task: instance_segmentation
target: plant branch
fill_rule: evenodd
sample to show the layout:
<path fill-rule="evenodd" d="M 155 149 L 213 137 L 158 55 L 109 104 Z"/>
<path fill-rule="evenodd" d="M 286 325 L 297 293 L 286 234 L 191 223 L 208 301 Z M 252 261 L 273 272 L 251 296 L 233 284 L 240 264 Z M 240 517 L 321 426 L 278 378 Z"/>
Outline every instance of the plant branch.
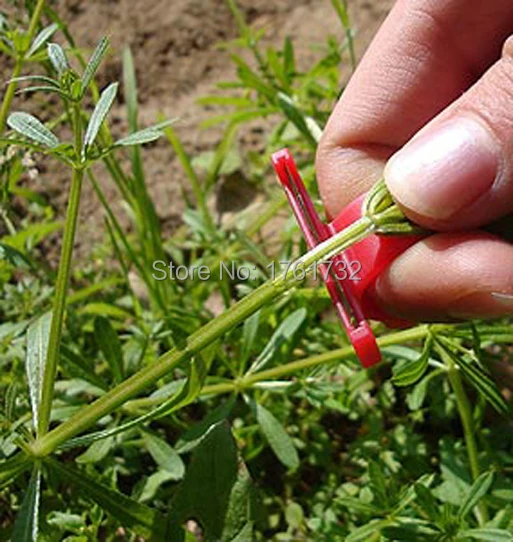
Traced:
<path fill-rule="evenodd" d="M 38 437 L 43 436 L 48 430 L 58 362 L 67 292 L 69 280 L 73 248 L 78 216 L 83 176 L 83 169 L 77 166 L 73 171 L 61 255 L 57 279 L 48 347 L 43 382 L 41 402 L 39 408 L 38 429 L 37 433 Z M 73 110 L 73 124 L 75 139 L 75 149 L 77 160 L 80 155 L 82 142 L 82 127 L 80 106 L 76 103 Z"/>
<path fill-rule="evenodd" d="M 40 436 L 31 446 L 32 455 L 43 458 L 53 452 L 59 445 L 93 425 L 97 421 L 143 391 L 191 356 L 199 352 L 262 307 L 292 287 L 296 280 L 294 271 L 300 266 L 307 270 L 315 263 L 329 258 L 374 232 L 373 222 L 370 218 L 364 217 L 346 229 L 319 245 L 296 261 L 287 271 L 273 280 L 267 282 L 235 304 L 227 311 L 191 335 L 188 339 L 184 348 L 175 348 L 160 357 L 157 362 L 144 368 L 111 390 L 49 433 Z"/>
<path fill-rule="evenodd" d="M 21 75 L 25 58 L 26 50 L 22 53 L 17 55 L 11 78 L 6 90 L 0 111 L 0 137 L 5 130 L 5 128 L 7 119 L 15 93 L 17 86 L 17 81 L 13 80 Z M 45 5 L 45 0 L 38 0 L 38 2 L 31 17 L 27 34 L 27 43 L 29 48 L 33 40 Z"/>
<path fill-rule="evenodd" d="M 301 359 L 249 375 L 241 378 L 204 386 L 200 392 L 200 396 L 215 395 L 250 389 L 260 382 L 274 380 L 294 374 L 300 371 L 341 361 L 354 355 L 354 349 L 349 345 L 325 353 Z M 380 348 L 384 347 L 422 339 L 428 335 L 429 325 L 420 325 L 413 328 L 396 332 L 377 338 L 377 342 Z M 166 396 L 156 398 L 143 398 L 127 402 L 125 406 L 126 411 L 134 412 L 146 407 L 153 407 L 166 400 Z"/>
<path fill-rule="evenodd" d="M 477 443 L 475 436 L 476 430 L 474 424 L 472 413 L 472 408 L 464 387 L 459 369 L 453 359 L 445 350 L 443 346 L 437 343 L 436 348 L 446 365 L 448 378 L 455 395 L 457 406 L 463 429 L 466 447 L 472 478 L 475 481 L 481 473 L 479 462 Z M 488 509 L 485 503 L 481 501 L 476 508 L 476 511 L 480 525 L 484 525 L 489 519 Z"/>

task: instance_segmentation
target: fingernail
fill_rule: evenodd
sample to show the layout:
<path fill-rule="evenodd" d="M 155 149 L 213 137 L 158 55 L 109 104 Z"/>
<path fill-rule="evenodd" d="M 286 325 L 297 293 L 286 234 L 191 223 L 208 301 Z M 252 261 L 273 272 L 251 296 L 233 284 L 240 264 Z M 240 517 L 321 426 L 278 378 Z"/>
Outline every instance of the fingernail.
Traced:
<path fill-rule="evenodd" d="M 463 298 L 456 300 L 452 305 L 450 311 L 450 316 L 457 318 L 491 318 L 511 315 L 513 312 L 513 294 L 495 292 L 489 293 L 482 292 L 468 295 Z"/>
<path fill-rule="evenodd" d="M 405 207 L 420 215 L 437 219 L 444 219 L 448 218 L 475 201 L 490 189 L 498 175 L 500 167 L 500 149 L 494 138 L 483 125 L 476 120 L 465 117 L 459 117 L 427 129 L 398 152 L 390 159 L 385 169 L 385 179 L 392 194 Z"/>
<path fill-rule="evenodd" d="M 492 297 L 498 302 L 508 306 L 513 309 L 513 294 L 504 293 L 498 292 L 492 292 Z"/>

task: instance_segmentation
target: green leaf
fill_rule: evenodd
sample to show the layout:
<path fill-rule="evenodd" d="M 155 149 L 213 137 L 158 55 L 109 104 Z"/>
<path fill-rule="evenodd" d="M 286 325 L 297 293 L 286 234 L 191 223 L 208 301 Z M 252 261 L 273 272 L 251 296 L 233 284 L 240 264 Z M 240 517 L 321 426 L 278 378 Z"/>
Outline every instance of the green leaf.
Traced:
<path fill-rule="evenodd" d="M 98 44 L 90 58 L 82 76 L 81 80 L 80 97 L 84 96 L 90 84 L 109 48 L 110 43 L 108 37 L 103 37 Z"/>
<path fill-rule="evenodd" d="M 391 520 L 385 519 L 375 519 L 360 527 L 352 531 L 350 535 L 345 538 L 345 542 L 361 542 L 369 540 L 371 535 L 378 533 L 384 528 L 391 524 Z"/>
<path fill-rule="evenodd" d="M 8 459 L 0 462 L 0 490 L 26 470 L 28 469 L 31 464 L 31 460 L 24 454 L 18 454 Z"/>
<path fill-rule="evenodd" d="M 205 378 L 205 368 L 198 358 L 190 361 L 189 370 L 189 377 L 179 391 L 170 398 L 154 409 L 143 415 L 114 428 L 99 431 L 72 439 L 60 448 L 72 448 L 76 446 L 80 446 L 118 434 L 156 418 L 166 416 L 194 401 L 199 394 Z"/>
<path fill-rule="evenodd" d="M 294 75 L 296 71 L 295 59 L 295 55 L 293 43 L 291 39 L 287 36 L 285 40 L 284 47 L 283 56 L 284 70 L 287 75 L 291 80 Z"/>
<path fill-rule="evenodd" d="M 112 325 L 108 319 L 102 316 L 97 316 L 94 321 L 95 339 L 108 364 L 116 382 L 121 382 L 124 376 L 123 365 L 123 356 L 121 344 L 118 336 Z"/>
<path fill-rule="evenodd" d="M 410 410 L 414 411 L 419 410 L 422 406 L 426 397 L 428 389 L 430 382 L 439 376 L 445 373 L 445 369 L 437 369 L 432 371 L 418 382 L 407 395 L 406 402 Z"/>
<path fill-rule="evenodd" d="M 38 420 L 39 405 L 41 400 L 43 379 L 47 354 L 51 323 L 52 319 L 52 313 L 48 312 L 37 319 L 34 323 L 30 325 L 27 332 L 26 371 L 31 405 L 33 417 L 34 428 L 37 428 Z"/>
<path fill-rule="evenodd" d="M 59 45 L 54 43 L 50 43 L 47 47 L 47 51 L 50 61 L 57 72 L 59 76 L 69 69 L 69 64 L 65 53 L 63 49 Z"/>
<path fill-rule="evenodd" d="M 42 30 L 40 32 L 35 38 L 26 54 L 26 58 L 30 58 L 39 48 L 43 46 L 58 29 L 59 27 L 55 22 Z"/>
<path fill-rule="evenodd" d="M 76 458 L 75 461 L 80 464 L 88 464 L 97 463 L 105 459 L 111 450 L 115 440 L 111 437 L 105 439 L 94 442 L 88 447 L 88 449 Z"/>
<path fill-rule="evenodd" d="M 401 366 L 399 369 L 395 370 L 391 381 L 397 386 L 408 386 L 418 381 L 425 373 L 428 367 L 433 345 L 433 340 L 431 335 L 428 335 L 425 341 L 422 353 L 416 361 L 407 363 Z"/>
<path fill-rule="evenodd" d="M 7 120 L 8 126 L 22 135 L 47 147 L 52 148 L 57 147 L 60 143 L 57 137 L 35 117 L 27 113 L 21 112 L 17 112 L 10 114 Z"/>
<path fill-rule="evenodd" d="M 292 99 L 287 95 L 281 92 L 277 93 L 278 104 L 287 118 L 291 121 L 311 145 L 316 146 L 322 132 L 313 119 L 304 114 L 296 105 Z"/>
<path fill-rule="evenodd" d="M 242 337 L 241 358 L 241 363 L 245 363 L 249 357 L 251 353 L 257 334 L 260 322 L 260 316 L 261 312 L 258 311 L 244 321 Z"/>
<path fill-rule="evenodd" d="M 414 489 L 416 496 L 416 500 L 421 509 L 423 510 L 429 519 L 435 522 L 439 521 L 440 515 L 437 503 L 431 489 L 426 487 L 424 484 L 418 482 L 414 484 Z"/>
<path fill-rule="evenodd" d="M 194 449 L 201 441 L 208 430 L 214 425 L 226 420 L 233 409 L 236 399 L 236 398 L 233 394 L 229 400 L 221 404 L 213 410 L 202 420 L 191 427 L 183 434 L 182 434 L 175 447 L 179 453 L 186 453 Z"/>
<path fill-rule="evenodd" d="M 55 474 L 58 479 L 65 480 L 71 489 L 79 492 L 80 497 L 89 499 L 101 506 L 106 512 L 114 517 L 123 526 L 134 530 L 137 534 L 159 540 L 168 540 L 165 519 L 161 513 L 132 499 L 127 496 L 100 483 L 97 478 L 91 478 L 86 472 L 72 468 L 52 459 L 47 459 L 46 464 L 49 470 Z"/>
<path fill-rule="evenodd" d="M 489 472 L 482 473 L 475 481 L 466 495 L 459 508 L 458 514 L 461 518 L 465 518 L 478 503 L 486 494 L 492 485 L 494 477 L 494 471 L 487 471 Z"/>
<path fill-rule="evenodd" d="M 102 125 L 107 116 L 116 96 L 118 87 L 118 83 L 112 83 L 102 92 L 89 121 L 86 131 L 83 144 L 82 151 L 84 158 L 90 146 L 94 143 Z"/>
<path fill-rule="evenodd" d="M 58 88 L 51 86 L 33 86 L 27 87 L 17 90 L 16 94 L 19 95 L 24 93 L 37 92 L 48 92 L 55 93 L 67 99 L 68 98 L 68 94 Z"/>
<path fill-rule="evenodd" d="M 464 376 L 490 404 L 496 411 L 504 415 L 508 415 L 510 411 L 508 404 L 492 379 L 476 362 L 469 361 L 462 356 L 457 356 L 446 348 L 444 349 L 450 353 L 456 363 L 461 370 Z"/>
<path fill-rule="evenodd" d="M 123 51 L 123 86 L 124 96 L 127 108 L 128 123 L 130 132 L 134 134 L 137 130 L 138 105 L 137 88 L 137 83 L 133 56 L 130 48 L 126 47 Z"/>
<path fill-rule="evenodd" d="M 381 465 L 375 461 L 370 460 L 368 466 L 368 471 L 371 487 L 375 495 L 376 499 L 382 506 L 384 508 L 388 507 L 389 501 L 389 493 L 388 489 L 387 478 Z"/>
<path fill-rule="evenodd" d="M 462 531 L 458 533 L 458 540 L 466 540 L 468 537 L 474 540 L 478 540 L 492 542 L 513 542 L 513 534 L 506 530 L 501 529 L 489 528 L 479 528 L 470 530 Z"/>
<path fill-rule="evenodd" d="M 30 268 L 30 262 L 21 252 L 7 244 L 0 243 L 0 260 L 4 260 L 8 262 L 15 267 L 22 268 Z"/>
<path fill-rule="evenodd" d="M 278 420 L 266 409 L 261 405 L 255 402 L 251 402 L 252 409 L 255 413 L 258 423 L 270 446 L 280 461 L 287 467 L 291 469 L 297 469 L 299 466 L 299 457 L 296 449 L 293 444 L 292 440 Z"/>
<path fill-rule="evenodd" d="M 56 80 L 46 76 L 38 75 L 30 75 L 28 76 L 24 76 L 13 78 L 8 82 L 24 82 L 28 81 L 33 83 L 37 83 L 52 86 L 58 89 L 60 84 Z"/>
<path fill-rule="evenodd" d="M 253 520 L 253 494 L 249 476 L 246 469 L 239 459 L 236 446 L 227 423 L 221 422 L 210 429 L 195 450 L 184 479 L 178 488 L 171 503 L 169 518 L 171 525 L 176 529 L 191 517 L 199 522 L 204 530 L 204 542 L 231 542 L 237 536 L 242 540 L 248 540 L 247 536 L 243 537 L 242 533 L 247 532 L 247 523 Z"/>
<path fill-rule="evenodd" d="M 285 518 L 286 522 L 291 528 L 296 529 L 300 528 L 304 520 L 304 513 L 303 509 L 300 504 L 295 502 L 291 502 L 287 504 L 285 511 Z"/>
<path fill-rule="evenodd" d="M 157 140 L 163 135 L 163 129 L 176 122 L 176 119 L 172 119 L 144 129 L 138 131 L 118 140 L 114 143 L 114 147 L 139 145 Z"/>
<path fill-rule="evenodd" d="M 248 372 L 251 373 L 258 371 L 269 362 L 280 347 L 285 343 L 290 340 L 302 324 L 306 318 L 307 312 L 305 308 L 301 308 L 291 313 L 282 323 L 281 323 L 273 334 L 266 346 L 262 352 L 251 366 Z"/>
<path fill-rule="evenodd" d="M 182 479 L 185 472 L 185 466 L 179 455 L 174 448 L 173 448 L 163 440 L 152 434 L 144 432 L 143 437 L 144 442 L 147 449 L 150 454 L 159 467 L 171 474 L 173 480 L 178 480 Z"/>
<path fill-rule="evenodd" d="M 41 474 L 39 467 L 34 467 L 30 481 L 23 500 L 22 505 L 17 515 L 11 537 L 11 540 L 18 542 L 37 542 L 39 529 L 38 521 L 39 515 L 40 494 Z"/>
<path fill-rule="evenodd" d="M 421 519 L 406 517 L 399 517 L 395 519 L 395 524 L 383 528 L 381 532 L 384 537 L 388 540 L 407 542 L 413 541 L 418 542 L 432 542 L 440 540 L 440 530 L 432 523 Z"/>

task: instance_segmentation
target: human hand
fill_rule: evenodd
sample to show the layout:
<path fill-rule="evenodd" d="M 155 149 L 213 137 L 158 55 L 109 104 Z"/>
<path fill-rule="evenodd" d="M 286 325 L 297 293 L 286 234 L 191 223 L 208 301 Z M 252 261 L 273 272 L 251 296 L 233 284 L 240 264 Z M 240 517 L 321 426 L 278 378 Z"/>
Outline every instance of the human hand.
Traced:
<path fill-rule="evenodd" d="M 376 286 L 377 301 L 391 313 L 416 320 L 443 320 L 448 318 L 489 317 L 513 313 L 513 245 L 478 228 L 513 211 L 513 37 L 505 41 L 513 31 L 513 2 L 506 0 L 399 0 L 384 23 L 352 78 L 330 118 L 318 148 L 316 166 L 320 189 L 328 214 L 333 217 L 352 200 L 368 189 L 384 174 L 389 189 L 408 217 L 417 223 L 438 232 L 413 246 L 397 259 L 379 279 Z"/>

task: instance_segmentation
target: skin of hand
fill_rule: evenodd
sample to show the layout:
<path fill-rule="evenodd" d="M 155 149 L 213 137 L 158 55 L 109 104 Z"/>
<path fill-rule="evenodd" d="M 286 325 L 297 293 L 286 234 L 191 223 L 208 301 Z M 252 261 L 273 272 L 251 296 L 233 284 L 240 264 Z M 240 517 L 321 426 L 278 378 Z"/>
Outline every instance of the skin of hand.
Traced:
<path fill-rule="evenodd" d="M 392 314 L 415 320 L 440 321 L 457 318 L 494 317 L 513 313 L 513 245 L 478 228 L 513 212 L 513 36 L 513 1 L 504 0 L 398 0 L 365 55 L 329 119 L 317 151 L 316 166 L 321 194 L 329 216 L 333 217 L 352 200 L 367 190 L 383 175 L 392 194 L 407 216 L 415 222 L 436 232 L 401 255 L 378 280 L 375 293 L 378 303 Z"/>

